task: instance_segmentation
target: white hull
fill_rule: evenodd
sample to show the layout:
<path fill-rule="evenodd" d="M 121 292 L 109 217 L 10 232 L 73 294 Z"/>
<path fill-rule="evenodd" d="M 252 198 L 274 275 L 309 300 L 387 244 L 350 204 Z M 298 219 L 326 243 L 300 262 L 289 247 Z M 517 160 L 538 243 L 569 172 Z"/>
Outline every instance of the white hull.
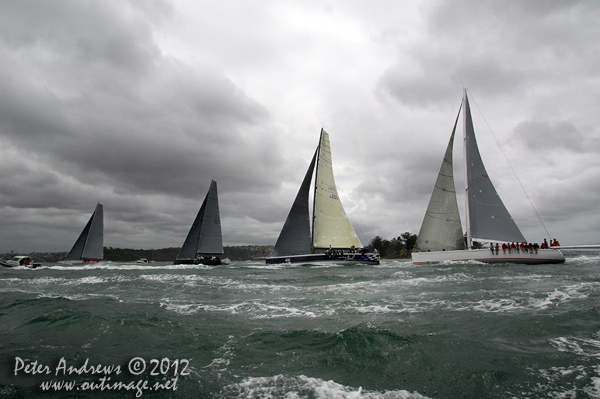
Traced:
<path fill-rule="evenodd" d="M 16 267 L 37 268 L 42 264 L 38 263 L 34 263 L 30 257 L 24 256 L 17 256 L 10 260 L 0 260 L 0 265 L 11 268 Z"/>
<path fill-rule="evenodd" d="M 560 251 L 553 249 L 539 249 L 537 253 L 533 252 L 509 252 L 508 250 L 504 253 L 501 248 L 498 254 L 492 253 L 491 249 L 479 249 L 475 250 L 464 250 L 446 251 L 424 252 L 412 252 L 412 259 L 414 264 L 431 263 L 435 262 L 454 261 L 460 262 L 471 261 L 476 261 L 486 263 L 508 263 L 531 264 L 540 264 L 561 263 L 565 261 L 564 255 Z"/>

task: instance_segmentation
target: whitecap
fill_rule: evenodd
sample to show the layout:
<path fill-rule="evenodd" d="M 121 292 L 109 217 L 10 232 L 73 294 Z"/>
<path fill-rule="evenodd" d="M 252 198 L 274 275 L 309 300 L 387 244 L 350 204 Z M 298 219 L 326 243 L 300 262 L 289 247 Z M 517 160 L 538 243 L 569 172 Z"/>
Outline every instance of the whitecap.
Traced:
<path fill-rule="evenodd" d="M 589 293 L 591 286 L 588 282 L 588 284 L 581 283 L 576 285 L 557 288 L 548 294 L 547 297 L 532 304 L 533 308 L 545 309 L 557 306 L 560 304 L 568 302 L 577 299 L 584 299 L 588 298 Z"/>
<path fill-rule="evenodd" d="M 272 377 L 249 377 L 238 383 L 225 386 L 221 393 L 224 398 L 234 397 L 251 399 L 256 398 L 272 398 L 279 397 L 289 399 L 310 398 L 325 399 L 427 399 L 429 398 L 416 392 L 411 392 L 404 390 L 377 391 L 345 386 L 331 380 L 327 381 L 318 378 L 308 377 L 303 375 L 293 376 L 276 375 Z"/>
<path fill-rule="evenodd" d="M 559 352 L 568 352 L 576 354 L 580 356 L 598 358 L 600 358 L 600 339 L 585 338 L 569 337 L 558 337 L 549 341 Z"/>

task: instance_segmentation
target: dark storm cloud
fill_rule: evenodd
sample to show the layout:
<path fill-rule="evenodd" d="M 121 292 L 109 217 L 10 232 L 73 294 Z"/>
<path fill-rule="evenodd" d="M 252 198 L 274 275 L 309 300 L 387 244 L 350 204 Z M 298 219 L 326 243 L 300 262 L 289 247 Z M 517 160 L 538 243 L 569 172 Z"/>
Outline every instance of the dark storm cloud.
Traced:
<path fill-rule="evenodd" d="M 0 79 L 3 95 L 0 99 L 0 137 L 3 148 L 13 155 L 5 158 L 0 176 L 2 206 L 26 209 L 40 209 L 40 219 L 53 207 L 76 208 L 85 213 L 99 200 L 108 202 L 106 217 L 124 222 L 145 221 L 150 227 L 155 220 L 165 231 L 174 218 L 157 216 L 156 210 L 150 203 L 160 197 L 185 197 L 193 199 L 187 206 L 195 208 L 211 178 L 226 179 L 234 191 L 255 191 L 271 183 L 262 177 L 277 164 L 281 163 L 276 151 L 277 141 L 270 140 L 263 125 L 269 116 L 265 107 L 249 97 L 227 77 L 213 68 L 205 65 L 189 66 L 163 54 L 154 40 L 151 21 L 159 25 L 173 10 L 165 3 L 127 3 L 97 2 L 4 2 L 0 7 L 0 52 L 5 60 L 0 63 Z M 135 211 L 130 196 L 142 194 L 155 195 L 136 198 Z"/>
<path fill-rule="evenodd" d="M 37 8 L 19 3 L 20 9 L 3 15 L 12 17 L 10 25 L 11 37 L 4 51 L 11 51 L 15 66 L 5 66 L 2 72 L 8 82 L 0 108 L 2 134 L 15 145 L 21 145 L 55 159 L 52 163 L 83 180 L 88 176 L 132 189 L 152 191 L 168 191 L 178 194 L 191 195 L 188 189 L 201 173 L 217 173 L 216 164 L 222 165 L 224 175 L 249 174 L 239 179 L 251 186 L 257 184 L 249 170 L 227 161 L 233 155 L 237 161 L 270 162 L 263 152 L 258 160 L 252 155 L 260 152 L 262 137 L 244 137 L 241 130 L 266 118 L 266 110 L 246 95 L 229 80 L 217 72 L 204 68 L 193 70 L 163 56 L 152 40 L 151 29 L 143 19 L 132 16 L 125 18 L 118 16 L 116 10 L 101 3 L 57 3 L 52 6 L 51 18 L 40 18 L 47 5 Z M 19 18 L 43 19 L 32 31 L 27 24 L 18 24 Z M 21 54 L 25 50 L 34 51 L 37 47 L 45 49 L 43 56 Z M 31 64 L 37 64 L 33 71 L 29 70 Z M 20 63 L 26 66 L 20 73 Z"/>
<path fill-rule="evenodd" d="M 524 182 L 543 211 L 551 208 L 552 222 L 576 232 L 577 222 L 597 204 L 593 183 L 578 191 L 585 178 L 599 181 L 595 165 L 600 139 L 597 121 L 600 7 L 594 2 L 427 1 L 414 4 L 387 2 L 373 5 L 358 1 L 342 2 L 207 2 L 131 1 L 6 1 L 0 3 L 0 183 L 0 242 L 5 250 L 68 250 L 99 200 L 105 205 L 105 245 L 147 248 L 180 245 L 213 178 L 218 182 L 225 243 L 274 244 L 315 148 L 321 126 L 330 132 L 336 180 L 345 208 L 364 241 L 377 234 L 390 239 L 405 231 L 417 232 L 454 122 L 464 84 L 471 92 L 473 113 L 484 112 L 475 122 L 478 136 L 489 124 L 501 144 L 510 146 L 517 170 L 525 170 Z M 505 179 L 510 169 L 497 163 L 498 149 L 481 137 L 480 148 L 497 187 L 529 230 L 530 219 Z M 462 187 L 462 172 L 455 170 L 458 187 Z"/>

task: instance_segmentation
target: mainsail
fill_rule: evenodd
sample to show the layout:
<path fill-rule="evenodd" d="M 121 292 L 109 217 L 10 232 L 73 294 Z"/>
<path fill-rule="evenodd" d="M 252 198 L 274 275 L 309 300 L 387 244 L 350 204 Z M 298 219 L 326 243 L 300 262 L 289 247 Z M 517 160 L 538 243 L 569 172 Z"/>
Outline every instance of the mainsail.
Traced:
<path fill-rule="evenodd" d="M 455 133 L 458 122 L 460 111 L 460 107 L 452 132 L 425 215 L 415 246 L 417 250 L 424 251 L 438 251 L 464 249 L 465 245 L 456 194 L 453 173 L 453 148 Z"/>
<path fill-rule="evenodd" d="M 509 213 L 495 189 L 484 166 L 477 146 L 467 94 L 465 89 L 464 96 L 464 130 L 465 156 L 467 180 L 467 191 L 468 217 L 467 215 L 469 240 L 473 238 L 486 239 L 511 242 L 525 242 L 526 240 Z"/>
<path fill-rule="evenodd" d="M 217 183 L 212 179 L 209 190 L 193 223 L 187 236 L 180 252 L 177 257 L 177 260 L 188 259 L 195 259 L 199 254 L 206 255 L 223 255 L 222 237 L 220 217 L 218 201 Z"/>
<path fill-rule="evenodd" d="M 69 253 L 65 260 L 70 261 L 74 261 L 88 259 L 100 260 L 103 259 L 103 205 L 98 203 L 91 217 Z"/>
<path fill-rule="evenodd" d="M 333 175 L 329 136 L 322 128 L 319 144 L 298 193 L 274 248 L 271 257 L 308 254 L 315 253 L 314 249 L 345 248 L 363 248 L 345 213 L 337 192 Z M 313 211 L 313 229 L 311 235 L 310 222 L 309 201 L 310 187 L 316 164 L 316 172 Z"/>
<path fill-rule="evenodd" d="M 316 159 L 319 149 L 317 148 L 297 195 L 273 250 L 271 256 L 279 256 L 298 255 L 311 253 L 312 239 L 310 227 L 309 206 L 309 199 L 310 187 L 314 170 Z"/>
<path fill-rule="evenodd" d="M 313 248 L 317 249 L 338 248 L 363 248 L 344 210 L 338 195 L 333 175 L 331 153 L 329 135 L 322 128 L 319 150 L 315 188 L 314 205 Z"/>

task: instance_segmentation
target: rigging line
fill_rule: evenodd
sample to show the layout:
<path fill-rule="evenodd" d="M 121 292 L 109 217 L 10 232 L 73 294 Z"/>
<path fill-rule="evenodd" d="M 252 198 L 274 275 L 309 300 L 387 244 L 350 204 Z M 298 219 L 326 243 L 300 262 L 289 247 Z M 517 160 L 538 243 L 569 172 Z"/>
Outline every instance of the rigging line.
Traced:
<path fill-rule="evenodd" d="M 525 195 L 528 200 L 546 233 L 550 238 L 551 236 L 533 203 L 518 176 L 510 161 L 496 137 L 493 131 L 487 121 L 485 117 L 478 106 L 471 92 L 469 91 L 471 95 L 470 98 L 472 99 L 484 121 L 492 135 L 497 145 L 507 162 L 510 168 L 522 189 Z"/>

